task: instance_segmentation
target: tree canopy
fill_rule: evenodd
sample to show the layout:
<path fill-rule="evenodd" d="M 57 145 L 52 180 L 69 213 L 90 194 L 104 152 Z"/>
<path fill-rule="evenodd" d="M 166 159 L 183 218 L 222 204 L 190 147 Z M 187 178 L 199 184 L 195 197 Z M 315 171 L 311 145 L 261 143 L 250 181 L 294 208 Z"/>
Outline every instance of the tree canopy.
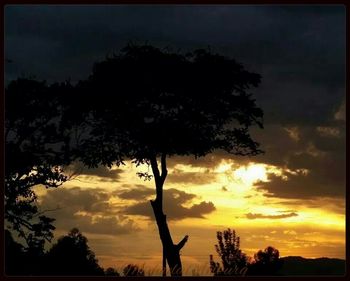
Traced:
<path fill-rule="evenodd" d="M 92 128 L 90 138 L 86 139 L 82 148 L 90 152 L 82 155 L 83 161 L 89 165 L 105 164 L 120 163 L 125 159 L 133 159 L 137 164 L 146 161 L 152 156 L 169 155 L 193 155 L 197 157 L 203 156 L 217 149 L 221 149 L 235 155 L 255 155 L 261 152 L 256 142 L 251 139 L 248 129 L 252 124 L 262 127 L 262 110 L 256 106 L 255 101 L 248 91 L 260 83 L 260 75 L 246 71 L 243 66 L 234 60 L 218 54 L 214 54 L 207 50 L 198 50 L 185 54 L 175 53 L 147 45 L 139 46 L 129 45 L 118 54 L 94 65 L 92 73 L 88 79 L 80 82 L 77 86 L 80 112 L 90 120 Z"/>
<path fill-rule="evenodd" d="M 47 266 L 46 270 L 49 275 L 78 275 L 82 276 L 95 275 L 103 275 L 104 271 L 99 265 L 94 253 L 89 249 L 87 238 L 76 228 L 74 228 L 65 236 L 58 239 L 57 243 L 53 245 L 46 255 L 47 261 Z"/>
<path fill-rule="evenodd" d="M 267 246 L 264 250 L 260 250 L 256 253 L 254 255 L 254 261 L 251 263 L 248 271 L 249 275 L 275 275 L 282 266 L 283 265 L 283 261 L 284 260 L 280 259 L 279 252 L 277 249 L 271 246 Z"/>
<path fill-rule="evenodd" d="M 37 198 L 33 190 L 35 185 L 43 185 L 48 188 L 54 188 L 59 186 L 68 179 L 61 168 L 67 161 L 68 154 L 64 143 L 68 133 L 61 130 L 59 125 L 63 110 L 58 93 L 67 91 L 67 83 L 49 85 L 44 81 L 38 81 L 34 79 L 20 78 L 11 82 L 5 89 L 5 217 L 7 227 L 17 232 L 26 242 L 29 247 L 43 247 L 44 241 L 51 240 L 54 220 L 46 216 L 44 211 L 38 209 L 35 203 Z"/>
<path fill-rule="evenodd" d="M 248 269 L 248 257 L 244 254 L 240 248 L 240 237 L 236 236 L 236 231 L 229 228 L 223 232 L 219 231 L 217 233 L 217 238 L 218 244 L 215 245 L 215 249 L 221 260 L 221 264 L 214 261 L 212 255 L 210 257 L 210 266 L 211 272 L 215 275 L 230 276 L 238 276 L 245 275 Z"/>
<path fill-rule="evenodd" d="M 233 59 L 201 49 L 187 53 L 173 52 L 168 49 L 161 49 L 148 45 L 127 45 L 120 53 L 95 64 L 90 76 L 73 86 L 69 82 L 49 84 L 28 79 L 19 79 L 10 83 L 6 90 L 6 136 L 5 217 L 12 227 L 30 244 L 37 244 L 43 246 L 44 239 L 48 240 L 52 239 L 53 220 L 43 215 L 35 205 L 36 196 L 31 187 L 41 184 L 47 187 L 57 187 L 67 180 L 62 167 L 74 161 L 80 161 L 90 167 L 120 165 L 126 160 L 130 160 L 137 165 L 145 163 L 151 166 L 156 186 L 156 199 L 151 201 L 163 246 L 163 252 L 170 267 L 172 275 L 182 275 L 181 262 L 179 252 L 188 240 L 187 234 L 178 244 L 173 243 L 163 210 L 162 203 L 163 186 L 167 176 L 166 158 L 176 155 L 200 157 L 219 149 L 233 155 L 256 155 L 262 152 L 259 148 L 259 144 L 250 137 L 249 127 L 254 126 L 262 127 L 263 112 L 256 104 L 249 91 L 260 84 L 261 75 L 247 71 Z M 152 178 L 148 173 L 140 173 L 139 177 Z M 161 158 L 159 170 L 157 157 Z"/>

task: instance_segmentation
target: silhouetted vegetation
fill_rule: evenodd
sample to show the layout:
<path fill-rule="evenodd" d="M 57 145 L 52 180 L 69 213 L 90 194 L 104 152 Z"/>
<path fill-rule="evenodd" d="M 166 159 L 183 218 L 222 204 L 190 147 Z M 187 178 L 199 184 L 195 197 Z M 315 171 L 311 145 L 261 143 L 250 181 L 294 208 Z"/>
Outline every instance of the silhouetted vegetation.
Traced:
<path fill-rule="evenodd" d="M 56 188 L 66 181 L 67 177 L 63 174 L 62 165 L 67 163 L 68 153 L 63 152 L 68 149 L 65 144 L 65 140 L 70 132 L 66 132 L 59 127 L 62 108 L 57 93 L 67 91 L 68 84 L 54 84 L 49 86 L 44 82 L 40 82 L 33 79 L 20 78 L 10 83 L 5 90 L 5 200 L 5 226 L 15 232 L 26 241 L 27 247 L 32 248 L 43 247 L 45 240 L 50 241 L 53 237 L 52 232 L 55 227 L 51 224 L 54 220 L 44 215 L 47 210 L 38 210 L 36 203 L 36 196 L 32 188 L 37 185 L 43 185 L 49 188 Z"/>
<path fill-rule="evenodd" d="M 5 273 L 8 275 L 18 275 L 16 274 L 22 275 L 24 272 L 24 267 L 23 269 L 25 258 L 25 254 L 23 246 L 15 241 L 14 240 L 10 232 L 11 231 L 5 230 L 5 249 L 4 247 L 5 253 Z"/>
<path fill-rule="evenodd" d="M 253 276 L 259 276 L 274 275 L 281 269 L 283 262 L 279 257 L 279 251 L 273 247 L 270 246 L 263 250 L 259 250 L 254 256 L 254 259 L 249 258 L 246 254 L 241 251 L 240 246 L 240 237 L 237 236 L 235 230 L 228 229 L 223 232 L 219 231 L 218 230 L 217 235 L 218 244 L 215 245 L 215 249 L 221 260 L 221 265 L 219 262 L 215 262 L 212 255 L 210 255 L 210 269 L 214 276 L 242 276 L 246 275 Z"/>
<path fill-rule="evenodd" d="M 217 252 L 221 260 L 221 264 L 213 260 L 213 256 L 210 254 L 210 268 L 212 273 L 216 276 L 236 276 L 245 275 L 247 270 L 248 262 L 248 258 L 240 249 L 240 238 L 236 234 L 235 230 L 228 229 L 223 232 L 217 232 L 217 236 L 218 244 L 215 245 L 216 252 Z"/>
<path fill-rule="evenodd" d="M 283 264 L 283 260 L 279 258 L 279 251 L 273 247 L 269 246 L 263 250 L 259 250 L 254 256 L 254 258 L 253 262 L 249 264 L 247 275 L 269 275 L 271 276 L 276 274 L 281 268 Z"/>
<path fill-rule="evenodd" d="M 114 276 L 119 277 L 120 275 L 116 269 L 111 267 L 108 267 L 104 272 L 105 276 Z"/>
<path fill-rule="evenodd" d="M 58 275 L 75 276 L 79 275 L 83 276 L 104 275 L 104 270 L 99 266 L 94 254 L 90 249 L 87 243 L 87 238 L 80 233 L 78 229 L 74 228 L 67 235 L 60 238 L 58 240 L 51 248 L 48 252 L 40 251 L 36 248 L 34 250 L 30 249 L 26 249 L 20 244 L 14 241 L 11 234 L 7 229 L 5 232 L 5 265 L 6 274 L 11 275 Z"/>
<path fill-rule="evenodd" d="M 198 50 L 185 54 L 163 50 L 147 45 L 140 46 L 128 45 L 118 54 L 94 65 L 92 75 L 85 81 L 81 81 L 77 86 L 78 100 L 79 109 L 71 110 L 71 112 L 79 112 L 78 121 L 85 115 L 85 121 L 89 119 L 90 135 L 82 143 L 81 161 L 92 168 L 101 165 L 121 165 L 126 158 L 138 165 L 146 163 L 151 167 L 153 174 L 139 173 L 140 177 L 148 180 L 154 177 L 156 189 L 156 199 L 151 201 L 165 255 L 172 276 L 182 276 L 182 269 L 180 251 L 188 240 L 188 235 L 177 243 L 173 242 L 163 210 L 163 186 L 167 176 L 167 158 L 176 155 L 190 155 L 200 157 L 219 149 L 234 155 L 255 155 L 260 153 L 257 143 L 250 138 L 249 127 L 255 125 L 262 127 L 262 110 L 256 106 L 255 101 L 247 91 L 260 83 L 260 75 L 246 71 L 242 66 L 234 60 L 206 50 Z"/>
<path fill-rule="evenodd" d="M 121 276 L 115 268 L 110 267 L 104 270 L 99 264 L 94 254 L 89 248 L 87 239 L 82 235 L 78 229 L 72 229 L 67 235 L 63 236 L 53 245 L 49 251 L 38 251 L 38 248 L 32 249 L 24 247 L 19 243 L 15 241 L 9 231 L 5 229 L 5 271 L 6 275 L 15 276 L 39 276 L 43 275 L 52 276 L 112 276 L 117 277 Z M 234 230 L 227 229 L 226 231 L 217 233 L 218 243 L 215 247 L 222 263 L 215 262 L 212 255 L 210 257 L 210 268 L 214 276 L 275 276 L 310 275 L 343 275 L 345 272 L 345 261 L 338 259 L 321 258 L 315 259 L 307 259 L 300 257 L 288 257 L 280 258 L 278 250 L 270 246 L 257 252 L 252 260 L 240 250 L 240 240 Z M 134 264 L 129 264 L 121 270 L 123 276 L 145 276 L 144 269 Z M 199 277 L 200 272 L 194 274 Z"/>
<path fill-rule="evenodd" d="M 145 274 L 143 269 L 138 267 L 139 266 L 132 264 L 128 264 L 123 270 L 123 272 L 124 276 L 128 277 L 137 276 L 144 276 Z"/>
<path fill-rule="evenodd" d="M 104 275 L 104 271 L 98 264 L 94 253 L 90 249 L 87 243 L 88 242 L 87 238 L 80 233 L 78 229 L 74 228 L 67 235 L 60 238 L 58 240 L 46 254 L 47 264 L 47 273 L 50 275 L 65 275 L 69 276 L 74 275 Z"/>
<path fill-rule="evenodd" d="M 43 215 L 42 210 L 38 210 L 35 204 L 36 197 L 31 187 L 42 184 L 48 187 L 57 187 L 68 179 L 61 167 L 78 159 L 89 167 L 120 165 L 128 158 L 137 165 L 145 163 L 152 167 L 153 176 L 147 173 L 139 173 L 140 178 L 149 179 L 154 176 L 157 197 L 151 203 L 159 229 L 164 254 L 173 276 L 182 276 L 182 269 L 180 251 L 188 240 L 187 234 L 178 244 L 173 242 L 163 210 L 163 186 L 167 176 L 167 158 L 176 155 L 190 155 L 200 157 L 219 149 L 233 155 L 256 155 L 260 153 L 259 145 L 250 137 L 249 128 L 255 125 L 262 128 L 263 111 L 255 105 L 255 101 L 248 92 L 250 88 L 258 86 L 261 78 L 259 74 L 249 72 L 233 59 L 201 49 L 185 54 L 173 52 L 148 45 L 128 45 L 118 54 L 94 65 L 92 73 L 87 79 L 73 86 L 69 83 L 57 83 L 50 85 L 30 79 L 19 79 L 10 83 L 6 90 L 6 108 L 5 123 L 6 133 L 5 217 L 9 226 L 27 241 L 28 246 L 35 245 L 42 247 L 45 241 L 52 239 L 53 220 Z"/>

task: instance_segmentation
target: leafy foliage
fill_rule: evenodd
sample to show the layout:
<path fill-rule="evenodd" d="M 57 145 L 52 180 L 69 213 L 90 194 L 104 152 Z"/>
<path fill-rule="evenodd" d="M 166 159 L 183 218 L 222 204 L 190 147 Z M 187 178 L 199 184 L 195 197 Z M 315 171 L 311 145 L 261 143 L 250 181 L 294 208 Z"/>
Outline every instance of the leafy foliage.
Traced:
<path fill-rule="evenodd" d="M 254 256 L 254 261 L 250 264 L 248 272 L 249 275 L 273 275 L 281 268 L 283 264 L 283 260 L 279 258 L 279 252 L 276 248 L 269 246 L 263 250 L 259 250 Z"/>
<path fill-rule="evenodd" d="M 46 256 L 47 260 L 47 273 L 50 275 L 79 275 L 83 276 L 88 275 L 104 275 L 104 271 L 99 265 L 94 253 L 90 249 L 87 243 L 88 241 L 86 237 L 82 235 L 78 229 L 74 228 L 65 236 L 58 239 L 57 243 L 52 246 Z"/>
<path fill-rule="evenodd" d="M 240 249 L 240 238 L 236 234 L 235 230 L 228 229 L 223 232 L 217 232 L 218 244 L 215 245 L 215 248 L 218 254 L 221 259 L 221 264 L 214 261 L 212 254 L 210 257 L 210 267 L 211 271 L 215 276 L 220 275 L 232 276 L 241 275 L 245 275 L 247 270 L 248 262 L 248 258 Z"/>
<path fill-rule="evenodd" d="M 68 153 L 64 152 L 66 148 L 67 133 L 59 129 L 59 121 L 62 111 L 58 93 L 69 89 L 69 84 L 54 84 L 49 87 L 46 83 L 30 79 L 21 78 L 11 82 L 5 89 L 5 205 L 5 218 L 7 227 L 15 231 L 26 240 L 28 247 L 37 247 L 42 248 L 45 240 L 51 241 L 54 220 L 45 216 L 43 211 L 39 210 L 35 204 L 37 198 L 32 188 L 37 185 L 43 185 L 49 188 L 55 188 L 61 185 L 68 179 L 63 172 L 62 166 L 67 162 Z"/>
<path fill-rule="evenodd" d="M 5 230 L 5 272 L 9 275 L 32 275 L 36 276 L 45 275 L 70 275 L 75 276 L 79 275 L 83 276 L 94 275 L 104 275 L 103 269 L 99 266 L 94 254 L 90 249 L 87 243 L 87 238 L 80 233 L 78 229 L 74 228 L 65 236 L 59 238 L 56 244 L 54 244 L 48 252 L 41 251 L 37 251 L 38 248 L 25 248 L 14 240 L 9 230 Z M 119 276 L 118 272 L 108 269 L 105 275 L 110 275 Z"/>
<path fill-rule="evenodd" d="M 260 82 L 260 75 L 246 71 L 241 64 L 230 58 L 201 49 L 186 54 L 176 53 L 147 45 L 128 45 L 118 54 L 94 65 L 92 73 L 86 80 L 81 81 L 75 86 L 65 83 L 48 85 L 31 79 L 19 79 L 10 83 L 6 90 L 6 133 L 5 218 L 19 235 L 26 239 L 28 245 L 37 245 L 42 248 L 44 241 L 52 239 L 53 220 L 46 217 L 35 206 L 36 197 L 32 188 L 36 185 L 41 184 L 47 187 L 57 187 L 67 180 L 62 167 L 74 160 L 79 160 L 89 167 L 120 165 L 127 159 L 138 165 L 146 163 L 151 166 L 156 183 L 157 203 L 153 205 L 156 218 L 162 217 L 162 188 L 167 175 L 166 158 L 176 155 L 190 155 L 200 157 L 217 150 L 223 150 L 233 155 L 256 155 L 262 152 L 259 148 L 259 144 L 250 137 L 249 128 L 255 125 L 262 128 L 263 111 L 257 107 L 250 91 L 251 87 L 257 87 Z M 168 250 L 167 261 L 172 260 L 174 266 L 181 265 L 179 254 Z M 157 168 L 157 159 L 161 156 L 162 175 Z M 146 180 L 152 179 L 147 172 L 138 175 Z M 171 241 L 170 232 L 162 231 L 168 235 L 167 241 Z M 162 229 L 168 227 L 165 220 Z M 176 247 L 171 243 L 167 243 L 169 247 Z"/>
<path fill-rule="evenodd" d="M 261 77 L 257 74 L 248 72 L 235 60 L 204 50 L 199 50 L 186 54 L 173 53 L 169 51 L 146 45 L 139 46 L 129 45 L 118 54 L 94 65 L 93 72 L 89 78 L 77 85 L 77 98 L 80 102 L 79 107 L 82 116 L 91 121 L 90 137 L 83 141 L 82 148 L 85 152 L 81 157 L 88 166 L 122 164 L 124 159 L 133 159 L 136 164 L 147 163 L 151 156 L 159 156 L 164 153 L 168 155 L 193 155 L 197 157 L 203 156 L 217 149 L 221 149 L 235 155 L 255 155 L 261 152 L 258 148 L 258 144 L 251 139 L 248 129 L 252 124 L 262 127 L 262 110 L 255 105 L 255 101 L 248 92 L 250 88 L 258 86 Z"/>

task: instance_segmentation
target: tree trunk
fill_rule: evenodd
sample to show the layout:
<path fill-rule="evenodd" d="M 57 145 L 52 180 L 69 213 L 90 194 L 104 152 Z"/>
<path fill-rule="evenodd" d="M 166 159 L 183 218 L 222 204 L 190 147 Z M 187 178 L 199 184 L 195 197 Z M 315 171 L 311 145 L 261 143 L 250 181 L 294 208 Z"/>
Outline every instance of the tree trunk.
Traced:
<path fill-rule="evenodd" d="M 171 276 L 182 276 L 182 266 L 180 256 L 180 251 L 187 241 L 189 237 L 186 235 L 178 244 L 174 244 L 166 221 L 166 216 L 163 212 L 162 200 L 163 198 L 163 187 L 167 174 L 165 154 L 161 155 L 161 164 L 162 174 L 159 173 L 156 157 L 150 157 L 151 165 L 152 169 L 155 180 L 156 186 L 156 199 L 150 201 L 152 206 L 158 228 L 160 237 L 163 247 L 163 253 L 170 269 Z M 164 277 L 164 270 L 163 275 Z"/>

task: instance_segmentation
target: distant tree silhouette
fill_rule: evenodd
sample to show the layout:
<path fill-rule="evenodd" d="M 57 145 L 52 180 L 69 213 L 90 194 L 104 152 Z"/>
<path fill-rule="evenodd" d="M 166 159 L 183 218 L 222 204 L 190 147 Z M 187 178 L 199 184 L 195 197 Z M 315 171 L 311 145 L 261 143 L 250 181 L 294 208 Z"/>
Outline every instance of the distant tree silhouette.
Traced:
<path fill-rule="evenodd" d="M 275 275 L 277 271 L 281 268 L 283 264 L 283 260 L 279 258 L 279 252 L 276 248 L 269 246 L 263 250 L 259 250 L 254 256 L 254 260 L 249 266 L 249 267 L 247 275 Z"/>
<path fill-rule="evenodd" d="M 36 245 L 30 245 L 29 247 L 25 247 L 20 244 L 14 240 L 10 231 L 5 229 L 5 275 L 15 275 L 19 276 L 28 275 L 42 275 L 42 268 L 45 261 L 45 255 L 43 247 Z"/>
<path fill-rule="evenodd" d="M 104 272 L 105 276 L 120 276 L 120 275 L 116 269 L 111 267 L 108 267 Z"/>
<path fill-rule="evenodd" d="M 86 237 L 82 235 L 78 229 L 74 228 L 65 236 L 58 239 L 57 243 L 53 245 L 46 255 L 46 274 L 51 275 L 81 276 L 100 275 L 104 275 L 104 271 L 99 265 L 94 253 L 90 249 L 87 243 L 88 241 Z"/>
<path fill-rule="evenodd" d="M 222 232 L 217 232 L 217 238 L 218 242 L 215 246 L 216 251 L 221 259 L 221 264 L 213 260 L 213 256 L 210 254 L 210 268 L 212 273 L 216 276 L 236 276 L 245 275 L 248 268 L 248 258 L 240 249 L 240 238 L 236 234 L 235 230 L 231 230 L 230 228 Z"/>
<path fill-rule="evenodd" d="M 124 276 L 128 277 L 137 276 L 144 276 L 145 274 L 143 269 L 138 267 L 139 266 L 132 264 L 128 264 L 123 270 L 123 272 Z"/>
<path fill-rule="evenodd" d="M 8 275 L 23 275 L 24 271 L 24 267 L 23 269 L 25 259 L 25 255 L 23 246 L 15 241 L 14 240 L 10 232 L 11 231 L 5 230 L 5 238 L 4 236 L 5 244 L 5 256 L 4 260 L 5 266 L 5 274 Z"/>
<path fill-rule="evenodd" d="M 65 153 L 68 133 L 60 129 L 59 124 L 62 110 L 58 93 L 67 92 L 70 87 L 65 83 L 48 85 L 44 82 L 33 79 L 20 78 L 9 83 L 5 90 L 5 220 L 5 226 L 18 233 L 20 237 L 24 238 L 29 248 L 42 248 L 45 240 L 50 241 L 53 237 L 52 232 L 55 227 L 51 224 L 54 220 L 44 215 L 46 210 L 38 210 L 36 203 L 36 195 L 32 188 L 37 185 L 43 185 L 49 188 L 56 188 L 66 181 L 67 177 L 63 174 L 62 165 L 66 163 L 67 153 Z"/>
<path fill-rule="evenodd" d="M 163 209 L 163 186 L 167 176 L 167 158 L 176 155 L 192 155 L 198 158 L 219 149 L 234 155 L 255 155 L 260 153 L 257 143 L 250 138 L 249 127 L 255 125 L 262 127 L 262 110 L 256 106 L 255 101 L 248 92 L 251 87 L 256 87 L 260 82 L 260 75 L 246 71 L 241 64 L 230 58 L 201 49 L 185 54 L 176 53 L 147 45 L 128 45 L 118 54 L 94 65 L 92 74 L 87 80 L 79 82 L 75 89 L 75 95 L 70 95 L 66 110 L 71 114 L 66 126 L 78 125 L 84 123 L 86 127 L 77 154 L 82 162 L 89 167 L 96 167 L 102 164 L 110 167 L 114 164 L 120 165 L 128 158 L 137 166 L 145 163 L 151 166 L 156 189 L 156 199 L 151 201 L 163 248 L 163 253 L 169 266 L 172 276 L 182 276 L 182 269 L 180 251 L 188 240 L 187 234 L 178 244 L 173 242 Z M 140 178 L 149 179 L 153 176 L 147 173 L 139 173 Z M 165 273 L 165 263 L 163 259 L 163 276 Z"/>

